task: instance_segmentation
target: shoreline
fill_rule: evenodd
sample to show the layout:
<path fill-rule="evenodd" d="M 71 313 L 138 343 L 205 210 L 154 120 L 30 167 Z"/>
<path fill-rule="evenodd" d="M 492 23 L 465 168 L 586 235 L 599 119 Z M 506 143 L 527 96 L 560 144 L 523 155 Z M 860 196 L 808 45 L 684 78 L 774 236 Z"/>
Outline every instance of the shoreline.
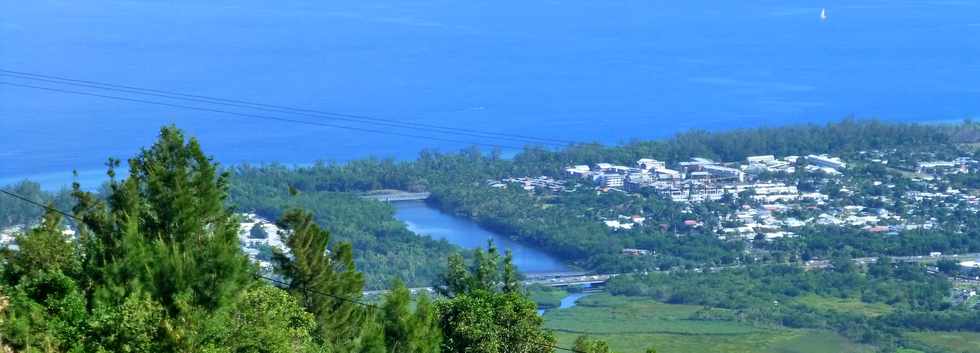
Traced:
<path fill-rule="evenodd" d="M 63 189 L 70 188 L 75 179 L 73 175 L 73 171 L 69 169 L 65 171 L 36 173 L 6 176 L 0 174 L 0 187 L 8 186 L 24 181 L 31 181 L 41 184 L 41 189 L 47 191 L 57 191 Z M 380 160 L 388 158 L 368 155 L 360 158 L 353 158 L 338 162 L 334 161 L 316 160 L 304 162 L 285 163 L 277 162 L 256 162 L 242 161 L 225 164 L 229 166 L 237 166 L 249 164 L 259 166 L 274 164 L 281 164 L 291 169 L 315 166 L 318 163 L 333 163 L 344 164 L 352 161 L 375 158 Z M 109 179 L 105 172 L 105 166 L 78 171 L 78 180 L 84 189 L 93 191 Z M 953 119 L 933 119 L 914 121 L 903 121 L 881 120 L 888 123 L 900 123 L 938 126 L 959 124 L 979 118 L 966 117 Z M 812 125 L 821 125 L 827 122 L 809 121 L 772 126 L 760 125 L 748 129 L 765 129 Z M 629 141 L 660 141 L 669 139 L 675 136 L 693 130 L 680 130 L 670 135 L 646 139 L 634 139 Z M 503 158 L 510 159 L 520 152 L 517 151 L 503 152 Z M 605 147 L 621 146 L 630 142 L 625 142 L 601 144 Z M 712 132 L 721 132 L 738 130 L 743 128 L 732 128 Z M 867 119 L 855 119 L 860 121 L 880 120 L 869 118 Z M 409 159 L 394 159 L 398 160 L 416 160 L 417 156 Z M 831 121 L 838 122 L 846 119 Z"/>

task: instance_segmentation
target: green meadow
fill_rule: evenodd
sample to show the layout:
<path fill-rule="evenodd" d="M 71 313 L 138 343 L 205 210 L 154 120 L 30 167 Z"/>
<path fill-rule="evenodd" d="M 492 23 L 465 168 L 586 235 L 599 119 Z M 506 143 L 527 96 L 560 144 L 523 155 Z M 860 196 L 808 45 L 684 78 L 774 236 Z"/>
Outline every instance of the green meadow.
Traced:
<path fill-rule="evenodd" d="M 659 353 L 855 353 L 872 352 L 871 347 L 854 343 L 832 332 L 813 330 L 800 330 L 755 326 L 742 322 L 696 320 L 691 318 L 702 306 L 667 304 L 648 299 L 596 294 L 580 299 L 576 307 L 567 309 L 547 311 L 544 316 L 547 326 L 557 333 L 560 343 L 565 346 L 572 345 L 576 337 L 586 333 L 593 337 L 606 340 L 614 351 L 622 353 L 641 353 L 648 347 L 655 347 Z"/>
<path fill-rule="evenodd" d="M 980 333 L 974 332 L 941 332 L 930 331 L 926 332 L 911 332 L 906 334 L 906 336 L 916 340 L 928 346 L 945 350 L 946 351 L 960 353 L 971 353 L 980 352 Z"/>
<path fill-rule="evenodd" d="M 890 313 L 894 309 L 890 306 L 883 303 L 864 303 L 858 298 L 841 299 L 814 295 L 808 295 L 796 299 L 796 302 L 818 309 L 839 311 L 837 312 L 859 313 L 869 317 L 876 317 Z"/>

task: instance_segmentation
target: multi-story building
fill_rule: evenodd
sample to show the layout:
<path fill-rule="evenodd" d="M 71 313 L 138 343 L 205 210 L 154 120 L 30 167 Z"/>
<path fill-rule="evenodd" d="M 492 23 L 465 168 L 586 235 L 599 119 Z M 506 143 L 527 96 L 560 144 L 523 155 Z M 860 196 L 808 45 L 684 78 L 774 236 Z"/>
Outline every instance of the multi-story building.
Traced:
<path fill-rule="evenodd" d="M 636 192 L 645 187 L 649 187 L 654 186 L 654 184 L 657 180 L 653 175 L 644 173 L 633 173 L 626 176 L 625 183 L 626 191 L 631 192 Z"/>
<path fill-rule="evenodd" d="M 722 179 L 730 179 L 739 182 L 744 182 L 745 178 L 745 173 L 738 169 L 716 165 L 703 165 L 702 168 L 705 172 L 709 173 L 713 178 Z"/>
<path fill-rule="evenodd" d="M 809 155 L 805 158 L 810 164 L 815 165 L 821 167 L 832 168 L 838 170 L 846 168 L 846 163 L 840 159 L 835 157 L 830 157 L 826 155 Z"/>
<path fill-rule="evenodd" d="M 602 173 L 596 178 L 596 182 L 602 187 L 615 188 L 619 188 L 624 186 L 625 182 L 625 178 L 622 174 L 608 173 Z"/>

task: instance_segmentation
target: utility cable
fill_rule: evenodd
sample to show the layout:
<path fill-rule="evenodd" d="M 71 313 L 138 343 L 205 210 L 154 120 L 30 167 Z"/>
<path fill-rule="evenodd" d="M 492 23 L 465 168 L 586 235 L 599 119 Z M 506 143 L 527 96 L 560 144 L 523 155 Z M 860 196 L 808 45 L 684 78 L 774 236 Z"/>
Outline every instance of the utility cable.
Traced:
<path fill-rule="evenodd" d="M 482 146 L 495 148 L 520 150 L 524 148 L 513 145 L 477 142 L 445 138 L 433 136 L 412 134 L 368 128 L 319 122 L 265 115 L 236 112 L 225 110 L 156 101 L 78 91 L 0 81 L 0 85 L 4 85 L 68 94 L 96 97 L 114 100 L 192 110 L 259 119 L 324 127 L 336 128 L 357 131 L 413 138 Z"/>
<path fill-rule="evenodd" d="M 81 80 L 57 76 L 37 74 L 18 71 L 0 69 L 0 76 L 4 76 L 64 85 L 89 88 L 172 99 L 199 102 L 271 112 L 294 114 L 312 117 L 370 124 L 447 134 L 464 135 L 473 137 L 506 140 L 531 144 L 558 146 L 568 146 L 576 143 L 572 141 L 515 134 L 483 131 L 472 129 L 449 127 L 430 124 L 406 122 L 392 119 L 385 119 L 362 115 L 347 114 L 261 103 L 243 100 L 219 98 L 193 94 L 123 85 L 87 80 Z"/>

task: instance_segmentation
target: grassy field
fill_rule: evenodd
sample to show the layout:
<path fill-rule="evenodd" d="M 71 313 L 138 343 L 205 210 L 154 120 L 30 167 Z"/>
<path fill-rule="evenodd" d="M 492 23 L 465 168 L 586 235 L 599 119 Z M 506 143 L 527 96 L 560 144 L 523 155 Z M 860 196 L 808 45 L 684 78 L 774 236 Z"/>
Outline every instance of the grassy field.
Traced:
<path fill-rule="evenodd" d="M 930 346 L 947 350 L 953 352 L 973 353 L 980 352 L 980 333 L 974 332 L 909 332 L 907 336 Z"/>
<path fill-rule="evenodd" d="M 852 343 L 837 334 L 825 331 L 764 328 L 736 322 L 690 320 L 691 315 L 700 310 L 700 306 L 666 304 L 647 299 L 616 297 L 605 294 L 597 294 L 580 300 L 575 308 L 548 311 L 545 315 L 546 325 L 557 332 L 561 345 L 570 346 L 576 337 L 585 333 L 607 341 L 614 351 L 622 353 L 642 352 L 648 347 L 653 347 L 662 353 L 846 353 L 872 352 L 869 347 Z"/>
<path fill-rule="evenodd" d="M 885 303 L 865 303 L 856 298 L 845 299 L 825 297 L 813 295 L 797 298 L 796 302 L 818 309 L 828 309 L 840 312 L 857 313 L 870 317 L 875 317 L 890 313 L 894 309 Z"/>

